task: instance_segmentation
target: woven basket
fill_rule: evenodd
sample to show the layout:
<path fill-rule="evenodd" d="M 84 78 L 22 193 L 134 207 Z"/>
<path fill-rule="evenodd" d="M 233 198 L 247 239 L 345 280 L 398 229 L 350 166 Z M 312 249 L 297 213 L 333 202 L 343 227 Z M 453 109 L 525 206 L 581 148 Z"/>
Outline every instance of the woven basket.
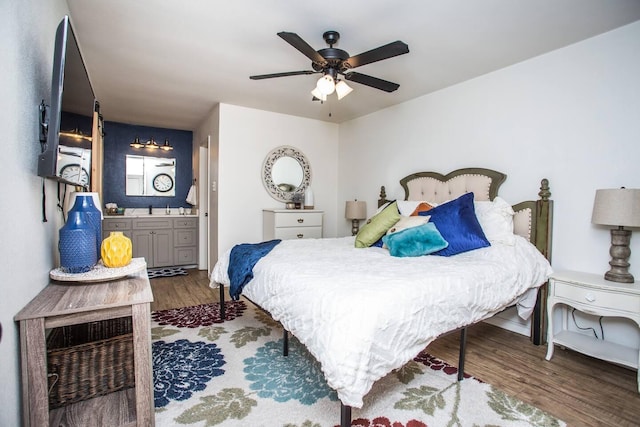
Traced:
<path fill-rule="evenodd" d="M 49 398 L 50 409 L 81 401 L 134 386 L 133 339 L 131 317 L 120 318 L 52 329 L 47 341 Z"/>

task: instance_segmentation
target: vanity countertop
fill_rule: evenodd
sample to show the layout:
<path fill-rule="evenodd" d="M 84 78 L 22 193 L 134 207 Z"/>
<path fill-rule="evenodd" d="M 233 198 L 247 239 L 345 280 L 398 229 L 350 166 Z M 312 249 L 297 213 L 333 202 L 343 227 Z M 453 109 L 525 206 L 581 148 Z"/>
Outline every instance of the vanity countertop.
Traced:
<path fill-rule="evenodd" d="M 134 214 L 114 215 L 105 214 L 103 218 L 165 218 L 170 217 L 168 218 L 198 217 L 198 214 L 182 214 L 184 215 L 176 214 L 147 214 L 142 213 L 138 214 Z"/>

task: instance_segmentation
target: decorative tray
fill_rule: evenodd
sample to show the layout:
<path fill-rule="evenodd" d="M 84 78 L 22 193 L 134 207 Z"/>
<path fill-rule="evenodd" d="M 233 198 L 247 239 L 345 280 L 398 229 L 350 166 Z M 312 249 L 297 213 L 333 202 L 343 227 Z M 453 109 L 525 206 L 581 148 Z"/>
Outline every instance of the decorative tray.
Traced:
<path fill-rule="evenodd" d="M 133 258 L 129 264 L 125 267 L 111 268 L 105 267 L 101 259 L 90 271 L 83 273 L 69 273 L 63 272 L 59 267 L 50 271 L 50 278 L 54 280 L 66 282 L 100 282 L 118 279 L 142 271 L 146 269 L 146 263 L 144 257 Z"/>

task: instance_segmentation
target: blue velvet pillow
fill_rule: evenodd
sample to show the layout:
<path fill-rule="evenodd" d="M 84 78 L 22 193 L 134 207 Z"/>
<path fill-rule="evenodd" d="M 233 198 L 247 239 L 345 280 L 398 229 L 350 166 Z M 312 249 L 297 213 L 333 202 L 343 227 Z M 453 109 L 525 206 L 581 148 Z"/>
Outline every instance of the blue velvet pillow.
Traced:
<path fill-rule="evenodd" d="M 433 255 L 450 256 L 476 249 L 490 246 L 489 240 L 487 240 L 475 214 L 474 201 L 474 194 L 471 192 L 465 194 L 454 200 L 444 203 L 425 212 L 419 212 L 423 216 L 430 216 L 430 223 L 434 223 L 443 237 L 450 245 L 444 249 L 433 253 Z"/>
<path fill-rule="evenodd" d="M 391 255 L 397 257 L 414 257 L 426 255 L 446 248 L 449 245 L 439 232 L 435 225 L 430 222 L 425 224 L 405 229 L 398 232 L 383 236 L 382 240 L 387 246 Z"/>

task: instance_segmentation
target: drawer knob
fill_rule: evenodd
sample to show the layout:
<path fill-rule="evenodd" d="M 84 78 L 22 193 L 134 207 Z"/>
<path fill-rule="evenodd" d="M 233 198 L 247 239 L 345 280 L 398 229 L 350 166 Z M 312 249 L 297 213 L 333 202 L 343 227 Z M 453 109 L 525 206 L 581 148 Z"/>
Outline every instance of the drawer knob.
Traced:
<path fill-rule="evenodd" d="M 298 219 L 297 220 L 298 223 L 303 223 L 304 221 L 304 219 L 302 218 L 300 218 Z"/>
<path fill-rule="evenodd" d="M 591 293 L 587 293 L 585 296 L 586 301 L 593 303 L 596 299 L 596 297 Z"/>
<path fill-rule="evenodd" d="M 299 234 L 297 234 L 297 238 L 302 238 L 305 236 L 301 233 Z"/>

